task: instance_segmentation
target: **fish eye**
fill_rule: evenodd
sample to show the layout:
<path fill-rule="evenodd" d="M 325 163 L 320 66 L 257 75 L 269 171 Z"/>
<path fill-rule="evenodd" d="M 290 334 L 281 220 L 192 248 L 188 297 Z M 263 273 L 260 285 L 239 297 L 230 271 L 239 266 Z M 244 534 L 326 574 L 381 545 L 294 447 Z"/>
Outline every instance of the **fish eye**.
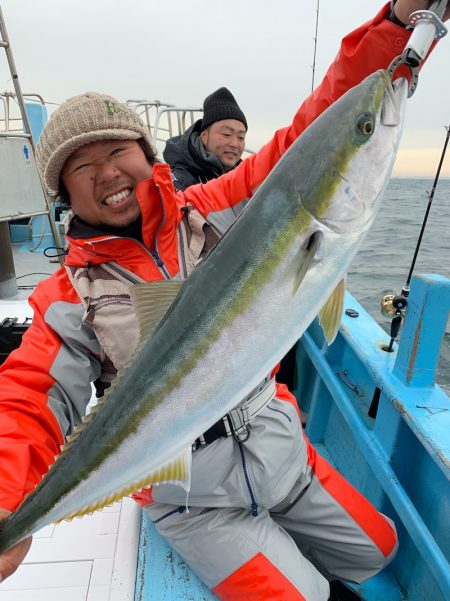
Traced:
<path fill-rule="evenodd" d="M 374 123 L 372 117 L 368 114 L 362 114 L 358 119 L 357 123 L 357 127 L 364 136 L 368 136 L 372 134 L 374 130 Z"/>

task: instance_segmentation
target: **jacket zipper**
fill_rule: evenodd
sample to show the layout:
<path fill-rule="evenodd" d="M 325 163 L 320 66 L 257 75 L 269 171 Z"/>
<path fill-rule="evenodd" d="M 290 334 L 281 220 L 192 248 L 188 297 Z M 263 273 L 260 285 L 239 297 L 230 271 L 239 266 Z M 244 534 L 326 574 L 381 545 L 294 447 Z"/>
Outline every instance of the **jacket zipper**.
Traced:
<path fill-rule="evenodd" d="M 187 247 L 187 240 L 185 240 L 185 236 L 183 227 L 181 223 L 178 225 L 179 243 L 179 253 L 181 260 L 182 264 L 179 268 L 183 270 L 183 279 L 187 279 L 188 275 L 187 274 L 187 266 L 185 254 L 184 250 L 185 242 Z"/>
<path fill-rule="evenodd" d="M 113 262 L 109 262 L 107 269 L 108 269 L 119 275 L 128 281 L 134 284 L 139 284 L 145 281 L 133 275 L 127 270 L 126 271 L 119 265 Z"/>
<path fill-rule="evenodd" d="M 155 249 L 152 254 L 152 255 L 161 271 L 165 276 L 166 279 L 172 279 L 170 275 L 166 269 L 162 260 L 159 255 L 158 246 L 158 237 L 160 232 L 166 221 L 166 211 L 164 199 L 159 185 L 155 183 L 155 186 L 159 196 L 161 203 L 163 215 L 162 219 L 155 233 L 154 240 Z"/>
<path fill-rule="evenodd" d="M 244 449 L 242 443 L 238 442 L 239 447 L 241 455 L 242 462 L 244 475 L 245 479 L 249 492 L 251 500 L 251 515 L 254 517 L 258 516 L 258 506 L 256 500 L 250 481 L 246 464 L 244 453 Z"/>
<path fill-rule="evenodd" d="M 92 308 L 94 311 L 98 309 L 109 305 L 118 303 L 132 305 L 131 300 L 129 296 L 121 295 L 116 296 L 112 296 L 95 301 L 89 305 L 89 308 Z"/>

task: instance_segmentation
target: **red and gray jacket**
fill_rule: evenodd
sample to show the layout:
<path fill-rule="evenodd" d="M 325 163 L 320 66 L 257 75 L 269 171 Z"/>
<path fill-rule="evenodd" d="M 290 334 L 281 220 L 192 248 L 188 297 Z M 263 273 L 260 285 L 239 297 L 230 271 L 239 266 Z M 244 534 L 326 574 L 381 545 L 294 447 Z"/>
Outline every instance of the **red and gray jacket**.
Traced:
<path fill-rule="evenodd" d="M 13 510 L 40 480 L 60 450 L 65 438 L 81 420 L 92 393 L 91 383 L 98 379 L 106 386 L 130 355 L 137 341 L 134 313 L 127 290 L 135 282 L 185 277 L 195 265 L 206 245 L 226 232 L 247 201 L 288 147 L 316 117 L 347 90 L 377 68 L 386 68 L 405 46 L 410 32 L 384 19 L 387 5 L 374 19 L 353 32 L 344 39 L 339 53 L 320 86 L 300 107 L 291 125 L 276 132 L 273 138 L 257 153 L 242 162 L 235 170 L 207 183 L 193 186 L 184 192 L 174 193 L 169 165 L 155 164 L 152 178 L 139 183 L 135 191 L 142 210 L 142 243 L 132 238 L 102 235 L 69 238 L 69 252 L 64 265 L 53 276 L 39 284 L 29 300 L 34 312 L 33 322 L 24 336 L 21 347 L 12 353 L 0 369 L 0 507 Z"/>

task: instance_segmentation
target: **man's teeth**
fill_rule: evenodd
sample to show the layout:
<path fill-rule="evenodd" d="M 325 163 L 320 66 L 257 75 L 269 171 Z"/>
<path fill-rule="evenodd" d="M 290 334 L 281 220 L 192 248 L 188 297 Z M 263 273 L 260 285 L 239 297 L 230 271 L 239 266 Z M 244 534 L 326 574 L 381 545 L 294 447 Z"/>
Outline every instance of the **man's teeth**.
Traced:
<path fill-rule="evenodd" d="M 103 201 L 105 204 L 110 205 L 116 204 L 126 198 L 131 194 L 131 190 L 127 189 L 115 194 L 108 197 Z"/>

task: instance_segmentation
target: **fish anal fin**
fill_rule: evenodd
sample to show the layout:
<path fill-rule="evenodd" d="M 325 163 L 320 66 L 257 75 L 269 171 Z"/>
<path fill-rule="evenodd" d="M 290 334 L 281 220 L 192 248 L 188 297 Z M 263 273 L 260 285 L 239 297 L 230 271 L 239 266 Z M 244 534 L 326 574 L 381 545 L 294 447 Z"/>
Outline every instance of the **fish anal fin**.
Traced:
<path fill-rule="evenodd" d="M 77 517 L 81 517 L 92 513 L 116 502 L 136 491 L 154 484 L 169 483 L 179 485 L 188 491 L 190 487 L 190 480 L 192 455 L 191 447 L 182 454 L 163 466 L 150 473 L 140 480 L 129 485 L 113 494 L 108 496 L 63 517 L 55 523 L 59 523 L 65 520 L 71 520 Z"/>
<path fill-rule="evenodd" d="M 130 289 L 130 295 L 138 318 L 140 333 L 140 341 L 152 334 L 172 303 L 183 283 L 181 280 L 165 280 L 132 285 Z"/>
<path fill-rule="evenodd" d="M 326 339 L 329 345 L 333 342 L 338 332 L 343 310 L 345 289 L 345 281 L 341 280 L 319 313 L 319 322 L 323 330 Z"/>

